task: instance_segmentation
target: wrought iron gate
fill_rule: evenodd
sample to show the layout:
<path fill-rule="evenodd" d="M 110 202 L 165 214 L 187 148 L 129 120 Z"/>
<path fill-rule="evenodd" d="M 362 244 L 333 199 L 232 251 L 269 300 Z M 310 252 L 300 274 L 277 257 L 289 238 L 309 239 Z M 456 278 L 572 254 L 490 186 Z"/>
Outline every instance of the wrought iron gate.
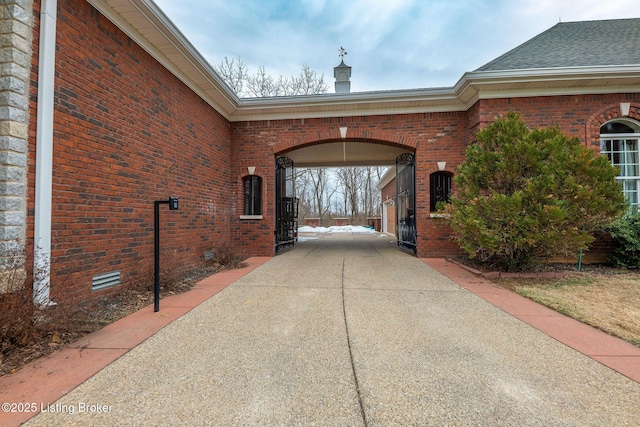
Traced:
<path fill-rule="evenodd" d="M 415 189 L 415 155 L 411 153 L 404 153 L 397 157 L 396 162 L 396 196 L 397 218 L 397 245 L 402 248 L 415 253 L 417 252 L 417 243 L 415 207 L 416 206 Z"/>
<path fill-rule="evenodd" d="M 275 232 L 275 249 L 276 253 L 284 249 L 292 247 L 295 243 L 298 223 L 298 200 L 295 195 L 294 164 L 292 160 L 286 157 L 280 157 L 276 159 L 275 176 L 276 217 Z"/>

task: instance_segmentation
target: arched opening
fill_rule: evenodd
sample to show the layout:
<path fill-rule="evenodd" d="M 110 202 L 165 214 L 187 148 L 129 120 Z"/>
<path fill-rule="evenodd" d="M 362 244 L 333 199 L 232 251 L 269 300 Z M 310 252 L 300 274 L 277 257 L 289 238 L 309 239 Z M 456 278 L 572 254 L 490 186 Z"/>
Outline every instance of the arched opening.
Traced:
<path fill-rule="evenodd" d="M 638 196 L 640 176 L 640 154 L 639 150 L 640 130 L 640 124 L 634 120 L 628 119 L 617 119 L 603 124 L 600 128 L 600 141 L 601 153 L 607 156 L 611 163 L 619 169 L 619 174 L 617 178 L 621 184 L 625 196 L 629 202 L 631 209 L 637 209 L 639 197 Z"/>
<path fill-rule="evenodd" d="M 342 226 L 353 227 L 367 227 L 382 232 L 382 213 L 384 208 L 380 190 L 377 186 L 386 171 L 397 169 L 397 159 L 407 155 L 414 156 L 414 149 L 385 141 L 354 139 L 342 139 L 316 142 L 276 154 L 276 164 L 286 158 L 296 167 L 292 178 L 297 184 L 293 195 L 299 206 L 299 216 L 296 220 L 300 227 L 311 224 L 317 229 L 338 228 Z M 404 238 L 400 238 L 395 231 L 401 227 L 392 227 L 393 235 L 384 240 L 388 243 L 393 240 L 406 243 Z M 403 190 L 403 197 L 414 198 L 414 185 L 409 192 Z M 411 235 L 412 251 L 415 252 L 415 226 Z M 415 178 L 415 165 L 410 170 L 412 183 Z M 276 219 L 276 231 L 281 228 L 281 219 Z M 285 187 L 284 183 L 276 181 L 276 188 Z M 277 194 L 276 206 L 283 206 Z M 276 248 L 284 247 L 276 238 Z M 415 200 L 410 207 L 414 210 Z M 415 219 L 413 210 L 411 218 Z"/>

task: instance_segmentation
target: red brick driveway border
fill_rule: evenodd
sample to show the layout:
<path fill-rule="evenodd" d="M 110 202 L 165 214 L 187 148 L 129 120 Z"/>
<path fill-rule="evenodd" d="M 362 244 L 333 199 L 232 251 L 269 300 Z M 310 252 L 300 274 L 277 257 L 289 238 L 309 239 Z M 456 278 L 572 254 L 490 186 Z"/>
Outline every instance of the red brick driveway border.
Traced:
<path fill-rule="evenodd" d="M 154 313 L 152 304 L 99 330 L 88 335 L 58 351 L 27 364 L 15 374 L 8 374 L 0 377 L 0 404 L 21 404 L 15 406 L 16 412 L 12 412 L 10 407 L 0 409 L 0 426 L 7 427 L 20 425 L 36 415 L 41 408 L 53 403 L 157 332 L 242 277 L 268 261 L 272 257 L 253 257 L 244 261 L 245 267 L 219 272 L 200 281 L 190 291 L 160 299 L 160 311 Z"/>

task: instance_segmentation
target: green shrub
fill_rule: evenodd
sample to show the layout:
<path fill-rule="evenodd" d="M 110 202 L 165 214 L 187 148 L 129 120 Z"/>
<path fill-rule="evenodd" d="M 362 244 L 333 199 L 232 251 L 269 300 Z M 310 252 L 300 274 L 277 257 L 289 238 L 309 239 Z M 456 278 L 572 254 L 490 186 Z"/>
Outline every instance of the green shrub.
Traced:
<path fill-rule="evenodd" d="M 617 247 L 610 256 L 610 262 L 617 267 L 640 268 L 640 213 L 637 210 L 624 216 L 612 222 L 609 226 L 604 230 L 609 233 Z"/>
<path fill-rule="evenodd" d="M 511 112 L 504 118 L 499 118 L 477 134 L 477 143 L 468 147 L 465 160 L 460 166 L 455 180 L 456 190 L 446 211 L 460 246 L 473 258 L 492 263 L 508 270 L 525 269 L 537 261 L 553 256 L 576 254 L 581 248 L 586 249 L 593 240 L 592 234 L 625 210 L 624 196 L 616 179 L 617 171 L 605 157 L 583 146 L 577 138 L 568 138 L 557 128 L 529 129 L 518 114 Z"/>

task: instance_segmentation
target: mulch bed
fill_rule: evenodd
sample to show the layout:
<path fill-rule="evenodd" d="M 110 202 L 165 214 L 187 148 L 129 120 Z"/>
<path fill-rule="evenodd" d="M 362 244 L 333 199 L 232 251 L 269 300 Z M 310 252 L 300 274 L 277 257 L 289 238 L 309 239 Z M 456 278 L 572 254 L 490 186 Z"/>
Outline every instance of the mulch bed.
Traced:
<path fill-rule="evenodd" d="M 469 258 L 462 257 L 458 258 L 447 258 L 447 261 L 451 262 L 470 272 L 486 279 L 511 278 L 561 278 L 579 274 L 586 272 L 606 275 L 607 274 L 619 274 L 629 272 L 629 270 L 618 268 L 603 264 L 582 264 L 579 271 L 577 263 L 568 264 L 560 263 L 544 263 L 529 271 L 513 272 L 507 272 L 495 270 L 491 265 L 485 264 Z"/>
<path fill-rule="evenodd" d="M 69 314 L 64 315 L 68 317 L 64 323 L 55 322 L 51 324 L 45 322 L 40 333 L 30 337 L 29 345 L 14 345 L 0 354 L 0 376 L 14 373 L 26 364 L 38 358 L 48 355 L 64 346 L 74 342 L 86 335 L 133 313 L 153 303 L 153 284 L 144 286 L 124 288 L 114 295 L 99 300 L 90 305 L 84 306 Z M 161 285 L 161 297 L 187 292 L 195 286 L 197 282 L 225 269 L 243 267 L 242 262 L 227 266 L 216 263 L 212 263 L 192 270 L 179 277 Z M 52 310 L 51 314 L 55 315 L 56 305 L 47 310 Z"/>

